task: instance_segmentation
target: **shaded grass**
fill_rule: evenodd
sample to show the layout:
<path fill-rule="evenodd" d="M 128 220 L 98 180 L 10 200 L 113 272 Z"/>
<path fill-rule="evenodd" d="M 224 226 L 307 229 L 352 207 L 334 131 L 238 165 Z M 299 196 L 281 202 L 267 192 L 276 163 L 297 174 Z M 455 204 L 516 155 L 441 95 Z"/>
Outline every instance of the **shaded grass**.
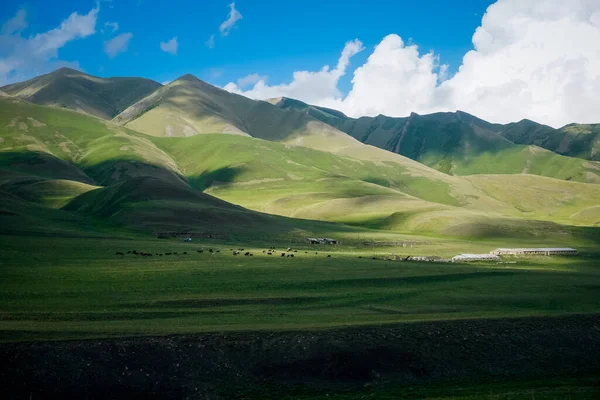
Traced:
<path fill-rule="evenodd" d="M 231 330 L 300 329 L 381 324 L 428 320 L 545 315 L 596 312 L 600 306 L 600 273 L 596 267 L 595 258 L 529 258 L 510 265 L 483 264 L 473 265 L 390 262 L 380 259 L 391 250 L 357 246 L 309 247 L 294 243 L 298 250 L 294 259 L 263 255 L 260 247 L 246 248 L 254 253 L 254 257 L 232 256 L 229 250 L 231 244 L 210 242 L 189 244 L 171 240 L 149 240 L 71 239 L 2 236 L 0 271 L 4 279 L 0 282 L 0 316 L 3 340 L 8 340 L 147 335 Z M 427 254 L 442 246 L 458 253 L 462 243 L 437 239 L 416 249 L 401 249 L 402 253 Z M 116 251 L 134 250 L 155 253 L 178 251 L 178 255 L 144 257 L 114 255 Z M 471 243 L 479 251 L 489 251 L 495 243 Z M 199 247 L 221 249 L 221 253 L 195 252 Z M 282 253 L 288 244 L 279 244 Z"/>

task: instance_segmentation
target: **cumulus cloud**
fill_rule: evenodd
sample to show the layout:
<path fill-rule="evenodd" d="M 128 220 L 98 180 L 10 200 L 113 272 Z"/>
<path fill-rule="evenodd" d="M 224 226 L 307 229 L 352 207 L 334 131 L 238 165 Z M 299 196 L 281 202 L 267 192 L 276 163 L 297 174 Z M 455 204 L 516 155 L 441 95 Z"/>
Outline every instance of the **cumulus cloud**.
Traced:
<path fill-rule="evenodd" d="M 118 35 L 110 40 L 104 42 L 104 50 L 106 54 L 107 54 L 109 58 L 114 58 L 119 54 L 125 52 L 128 48 L 129 42 L 133 36 L 133 33 L 128 32 Z"/>
<path fill-rule="evenodd" d="M 331 69 L 327 64 L 319 71 L 314 72 L 306 71 L 300 71 L 294 72 L 292 83 L 270 86 L 266 84 L 266 77 L 256 76 L 252 76 L 252 79 L 258 79 L 249 90 L 243 91 L 239 81 L 236 83 L 231 82 L 226 85 L 224 89 L 234 93 L 242 94 L 251 98 L 262 99 L 280 97 L 290 97 L 300 99 L 312 103 L 322 103 L 326 101 L 330 102 L 340 98 L 342 94 L 337 87 L 338 81 L 345 73 L 352 56 L 363 50 L 362 43 L 358 40 L 354 40 L 346 43 L 341 55 L 335 68 Z M 252 83 L 248 80 L 244 81 L 242 77 L 242 83 Z"/>
<path fill-rule="evenodd" d="M 86 14 L 82 15 L 76 12 L 72 13 L 57 27 L 46 32 L 39 33 L 26 38 L 22 35 L 22 31 L 27 27 L 26 12 L 22 9 L 12 18 L 3 24 L 0 36 L 0 85 L 30 78 L 36 75 L 48 72 L 62 66 L 78 67 L 78 62 L 58 60 L 58 50 L 71 41 L 87 37 L 94 34 L 99 8 L 93 8 Z"/>
<path fill-rule="evenodd" d="M 115 32 L 119 29 L 119 24 L 116 22 L 105 22 L 104 25 L 105 28 L 110 28 L 110 32 L 107 33 L 111 34 Z M 103 31 L 104 33 L 104 30 Z"/>
<path fill-rule="evenodd" d="M 473 37 L 474 50 L 467 53 L 457 74 L 450 80 L 441 85 L 440 91 L 448 95 L 448 107 L 459 108 L 498 122 L 505 122 L 527 118 L 558 126 L 573 122 L 600 122 L 600 96 L 600 25 L 598 21 L 600 14 L 600 2 L 593 0 L 572 0 L 568 2 L 557 0 L 502 0 L 489 7 Z"/>
<path fill-rule="evenodd" d="M 235 7 L 235 2 L 233 2 L 229 5 L 230 11 L 226 20 L 220 25 L 219 30 L 223 36 L 227 36 L 231 30 L 235 25 L 237 21 L 241 20 L 243 17 Z"/>
<path fill-rule="evenodd" d="M 311 103 L 336 108 L 352 116 L 385 114 L 395 116 L 403 116 L 413 112 L 422 113 L 463 110 L 494 122 L 504 123 L 528 118 L 554 126 L 560 126 L 572 122 L 600 122 L 600 47 L 600 3 L 596 0 L 499 0 L 488 8 L 472 39 L 474 48 L 465 55 L 457 73 L 452 78 L 448 74 L 448 65 L 440 65 L 439 56 L 431 52 L 423 54 L 413 42 L 406 43 L 397 35 L 388 35 L 377 45 L 365 63 L 354 71 L 351 90 L 344 96 L 338 91 L 335 71 L 348 62 L 353 52 L 345 48 L 335 70 L 324 67 L 322 71 L 314 72 L 303 71 L 295 72 L 291 83 L 269 86 L 262 79 L 247 91 L 230 82 L 226 89 L 254 98 L 289 96 Z"/>
<path fill-rule="evenodd" d="M 178 46 L 178 44 L 177 37 L 173 37 L 173 38 L 166 42 L 160 42 L 160 47 L 162 51 L 175 55 L 177 54 Z"/>

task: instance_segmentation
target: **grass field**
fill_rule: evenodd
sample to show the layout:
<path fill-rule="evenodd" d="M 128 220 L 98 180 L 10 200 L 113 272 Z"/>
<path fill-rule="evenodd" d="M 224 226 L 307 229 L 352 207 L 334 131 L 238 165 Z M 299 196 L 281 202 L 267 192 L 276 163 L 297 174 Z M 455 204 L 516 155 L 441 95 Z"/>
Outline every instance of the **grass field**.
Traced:
<path fill-rule="evenodd" d="M 583 254 L 576 257 L 537 257 L 513 260 L 515 264 L 477 264 L 471 265 L 383 261 L 383 257 L 393 252 L 401 255 L 436 254 L 447 256 L 462 252 L 487 252 L 508 242 L 467 242 L 415 237 L 413 247 L 383 248 L 352 244 L 327 247 L 308 247 L 295 243 L 255 243 L 243 248 L 254 253 L 253 257 L 233 256 L 229 250 L 235 245 L 151 239 L 50 238 L 2 235 L 1 258 L 0 305 L 1 334 L 3 341 L 147 335 L 233 330 L 284 330 L 381 324 L 429 320 L 568 314 L 596 312 L 600 309 L 600 276 L 593 247 L 582 247 Z M 179 255 L 142 257 L 132 255 L 116 256 L 129 250 L 153 253 L 179 252 Z M 293 258 L 279 256 L 290 245 L 298 249 Z M 272 257 L 261 252 L 272 244 L 280 249 Z M 220 253 L 196 252 L 201 248 L 221 249 Z"/>

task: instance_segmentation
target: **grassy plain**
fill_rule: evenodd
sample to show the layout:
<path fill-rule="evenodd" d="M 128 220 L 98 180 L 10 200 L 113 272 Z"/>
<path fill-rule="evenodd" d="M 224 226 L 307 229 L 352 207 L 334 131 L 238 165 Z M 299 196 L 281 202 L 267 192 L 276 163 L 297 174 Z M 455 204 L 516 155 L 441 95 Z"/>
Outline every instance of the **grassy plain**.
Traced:
<path fill-rule="evenodd" d="M 536 257 L 510 260 L 515 264 L 460 264 L 384 261 L 383 257 L 392 253 L 403 255 L 452 255 L 462 252 L 485 252 L 510 243 L 501 241 L 471 242 L 421 237 L 397 237 L 399 247 L 377 247 L 361 244 L 369 237 L 355 238 L 355 233 L 348 233 L 343 245 L 308 247 L 297 242 L 259 242 L 248 236 L 244 251 L 252 251 L 253 256 L 233 256 L 229 248 L 239 248 L 240 244 L 135 238 L 108 239 L 2 236 L 0 250 L 1 265 L 0 302 L 1 340 L 7 341 L 148 335 L 237 330 L 277 330 L 325 328 L 448 319 L 507 317 L 597 312 L 600 307 L 600 277 L 593 245 L 580 247 L 584 252 L 578 257 Z M 114 254 L 130 250 L 153 253 L 152 257 Z M 279 256 L 288 246 L 297 248 L 293 258 Z M 261 252 L 272 245 L 279 249 L 272 257 Z M 178 252 L 170 257 L 156 253 Z M 401 247 L 402 240 L 414 244 Z M 216 250 L 211 256 L 207 248 Z"/>

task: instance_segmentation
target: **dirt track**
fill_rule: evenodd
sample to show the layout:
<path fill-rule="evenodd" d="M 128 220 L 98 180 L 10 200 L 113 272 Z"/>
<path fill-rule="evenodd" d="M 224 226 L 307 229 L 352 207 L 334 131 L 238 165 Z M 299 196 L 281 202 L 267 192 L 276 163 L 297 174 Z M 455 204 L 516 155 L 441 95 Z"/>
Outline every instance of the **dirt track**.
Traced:
<path fill-rule="evenodd" d="M 458 379 L 484 379 L 509 375 L 530 376 L 545 374 L 600 373 L 600 314 L 548 318 L 449 321 L 309 332 L 267 332 L 221 333 L 182 336 L 8 344 L 0 344 L 0 387 L 19 398 L 130 398 L 134 397 L 187 398 L 222 398 L 217 395 L 222 387 L 270 384 L 303 384 L 315 387 L 361 387 L 371 382 L 392 381 L 406 384 L 433 382 Z"/>

